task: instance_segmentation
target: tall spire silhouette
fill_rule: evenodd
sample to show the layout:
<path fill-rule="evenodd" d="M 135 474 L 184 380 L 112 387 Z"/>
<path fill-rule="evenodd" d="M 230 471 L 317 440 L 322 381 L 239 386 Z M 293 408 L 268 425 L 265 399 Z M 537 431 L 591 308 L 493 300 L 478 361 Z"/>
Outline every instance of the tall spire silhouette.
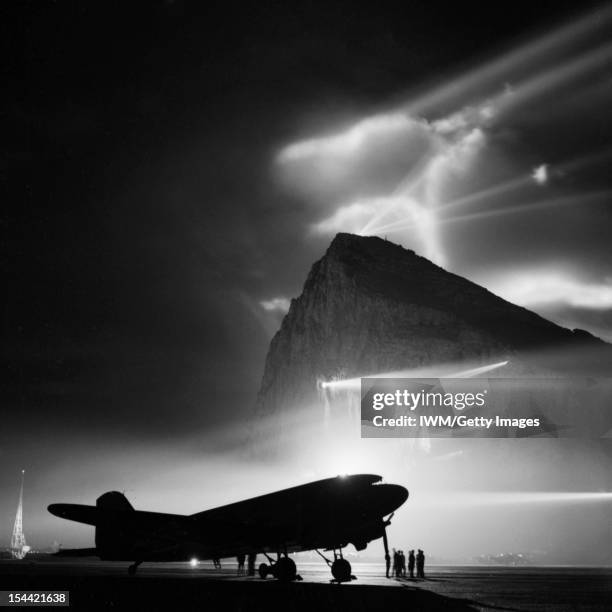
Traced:
<path fill-rule="evenodd" d="M 11 551 L 14 558 L 23 560 L 30 548 L 27 546 L 25 536 L 23 532 L 23 500 L 24 478 L 25 470 L 22 470 L 21 485 L 18 505 L 11 541 Z"/>

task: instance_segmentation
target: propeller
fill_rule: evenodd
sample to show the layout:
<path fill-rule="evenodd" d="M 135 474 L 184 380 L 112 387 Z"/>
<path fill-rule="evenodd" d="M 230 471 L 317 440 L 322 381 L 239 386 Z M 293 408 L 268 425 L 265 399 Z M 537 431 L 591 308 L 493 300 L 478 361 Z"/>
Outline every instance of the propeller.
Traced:
<path fill-rule="evenodd" d="M 385 558 L 389 555 L 389 551 L 388 540 L 386 532 L 386 528 L 384 528 L 383 531 L 383 541 L 385 553 Z"/>
<path fill-rule="evenodd" d="M 383 541 L 385 553 L 385 558 L 389 555 L 389 551 L 388 540 L 386 530 L 386 528 L 391 522 L 392 517 L 393 519 L 394 513 L 393 511 L 390 516 L 385 520 L 383 520 Z"/>

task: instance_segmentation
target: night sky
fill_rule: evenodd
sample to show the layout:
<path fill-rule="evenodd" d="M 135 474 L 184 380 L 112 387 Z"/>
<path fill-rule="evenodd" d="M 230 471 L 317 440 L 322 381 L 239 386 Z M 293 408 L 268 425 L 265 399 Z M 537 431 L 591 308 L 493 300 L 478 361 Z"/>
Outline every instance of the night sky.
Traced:
<path fill-rule="evenodd" d="M 310 265 L 321 256 L 336 230 L 382 234 L 493 290 L 558 321 L 612 340 L 611 139 L 612 61 L 609 50 L 610 8 L 600 3 L 550 2 L 441 3 L 429 1 L 388 3 L 174 2 L 129 3 L 17 2 L 2 7 L 3 80 L 2 251 L 4 278 L 2 329 L 2 426 L 0 430 L 0 487 L 5 526 L 13 519 L 20 468 L 26 468 L 31 502 L 25 513 L 41 546 L 54 539 L 42 506 L 52 501 L 91 501 L 96 491 L 130 485 L 143 474 L 187 464 L 193 467 L 204 452 L 230 452 L 241 440 L 230 432 L 253 407 L 269 342 L 291 297 L 298 296 Z M 490 63 L 594 13 L 601 19 L 516 63 L 481 72 Z M 408 196 L 426 199 L 435 218 L 422 221 L 404 199 L 382 220 L 375 207 L 385 208 L 405 176 L 423 178 Z M 522 179 L 522 184 L 457 205 L 449 220 L 433 208 Z M 167 472 L 150 486 L 168 486 L 176 472 Z M 456 82 L 459 91 L 431 95 Z M 531 214 L 509 209 L 535 203 Z M 461 80 L 465 74 L 476 74 L 474 83 Z"/>

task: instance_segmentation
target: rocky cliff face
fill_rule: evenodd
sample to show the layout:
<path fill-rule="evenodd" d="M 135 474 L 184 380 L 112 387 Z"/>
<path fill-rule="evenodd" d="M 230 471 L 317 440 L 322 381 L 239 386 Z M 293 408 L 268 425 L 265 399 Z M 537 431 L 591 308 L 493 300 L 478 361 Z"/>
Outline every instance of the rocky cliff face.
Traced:
<path fill-rule="evenodd" d="M 474 362 L 484 365 L 501 358 L 511 359 L 516 372 L 527 367 L 520 356 L 532 349 L 567 347 L 585 343 L 604 344 L 585 332 L 567 330 L 548 321 L 528 310 L 507 302 L 474 283 L 448 272 L 410 251 L 380 238 L 338 234 L 321 260 L 314 264 L 299 298 L 293 300 L 289 311 L 270 345 L 257 404 L 258 417 L 282 414 L 321 402 L 320 382 L 357 377 L 453 362 Z"/>

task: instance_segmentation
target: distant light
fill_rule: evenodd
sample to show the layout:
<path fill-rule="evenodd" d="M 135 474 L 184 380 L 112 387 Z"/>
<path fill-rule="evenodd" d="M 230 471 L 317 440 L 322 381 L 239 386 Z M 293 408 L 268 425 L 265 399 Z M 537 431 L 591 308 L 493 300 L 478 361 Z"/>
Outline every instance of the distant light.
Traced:
<path fill-rule="evenodd" d="M 374 378 L 460 378 L 476 377 L 490 371 L 507 365 L 510 361 L 507 360 L 467 370 L 457 371 L 448 371 L 448 367 L 443 364 L 426 368 L 370 374 L 363 377 Z M 361 388 L 361 377 L 355 377 L 355 378 L 330 381 L 321 384 L 321 388 L 328 388 L 333 390 L 356 391 Z"/>
<path fill-rule="evenodd" d="M 347 473 L 342 473 L 344 474 L 340 474 L 339 473 L 338 478 L 345 479 L 349 476 L 348 475 Z"/>
<path fill-rule="evenodd" d="M 199 562 L 197 558 L 192 558 L 190 561 L 191 568 L 192 567 L 197 567 L 199 563 Z"/>
<path fill-rule="evenodd" d="M 545 185 L 548 181 L 548 164 L 542 164 L 534 169 L 531 176 L 536 183 L 541 186 Z"/>
<path fill-rule="evenodd" d="M 444 503 L 453 506 L 476 506 L 499 505 L 544 504 L 559 504 L 612 502 L 612 492 L 601 491 L 593 492 L 526 492 L 467 492 L 451 494 L 444 493 Z M 438 504 L 439 500 L 432 498 L 431 503 Z"/>
<path fill-rule="evenodd" d="M 450 374 L 446 378 L 466 378 L 477 377 L 494 369 L 502 367 L 508 364 L 510 362 L 506 359 L 505 361 L 499 362 L 484 366 Z"/>

